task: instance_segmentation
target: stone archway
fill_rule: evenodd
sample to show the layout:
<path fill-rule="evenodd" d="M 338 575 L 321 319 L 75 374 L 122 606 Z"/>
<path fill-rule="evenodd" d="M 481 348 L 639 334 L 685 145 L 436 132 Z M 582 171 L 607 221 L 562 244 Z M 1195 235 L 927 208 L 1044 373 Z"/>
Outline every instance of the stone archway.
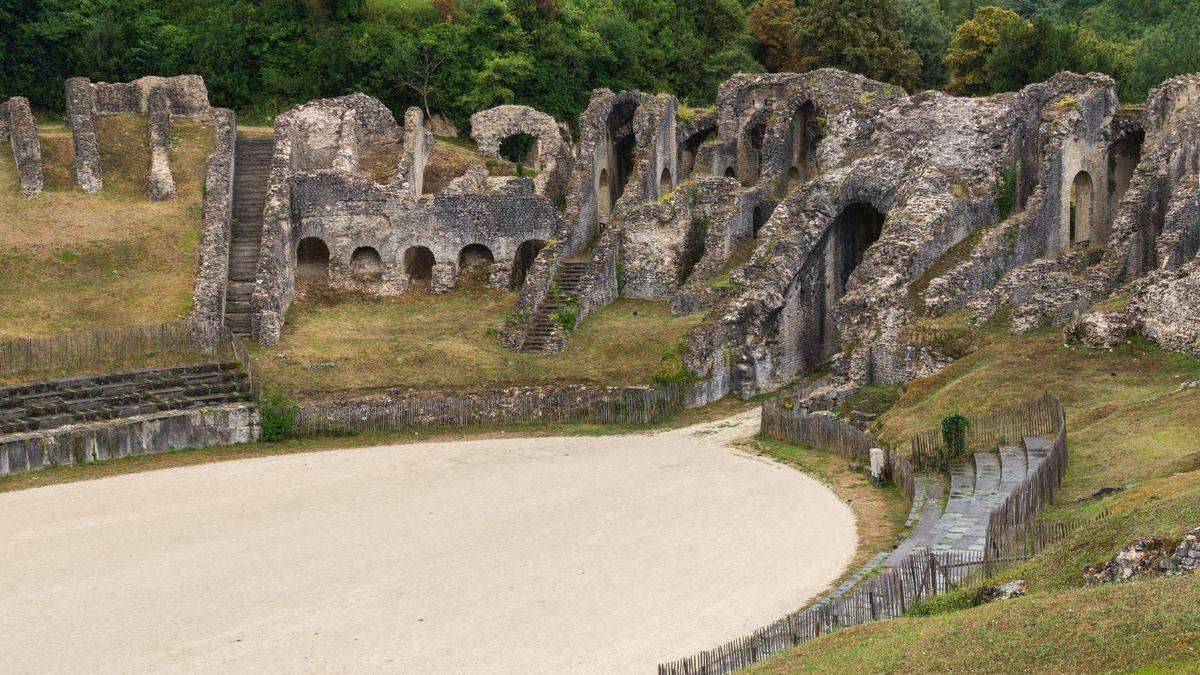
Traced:
<path fill-rule="evenodd" d="M 323 240 L 317 237 L 305 237 L 298 242 L 296 260 L 296 279 L 305 282 L 324 282 L 328 280 L 328 274 L 330 255 L 328 247 Z"/>
<path fill-rule="evenodd" d="M 736 180 L 736 173 L 734 167 L 727 167 L 723 173 L 723 177 L 730 178 Z"/>
<path fill-rule="evenodd" d="M 458 260 L 459 269 L 462 270 L 480 265 L 486 265 L 494 262 L 494 257 L 492 252 L 488 247 L 481 244 L 471 244 L 464 247 L 460 252 Z"/>
<path fill-rule="evenodd" d="M 1070 245 L 1086 244 L 1091 241 L 1095 218 L 1094 189 L 1092 178 L 1086 171 L 1080 171 L 1073 180 L 1072 185 L 1068 227 L 1068 241 Z"/>
<path fill-rule="evenodd" d="M 382 260 L 377 250 L 371 247 L 359 247 L 352 253 L 350 264 L 351 277 L 356 281 L 365 282 L 377 282 L 381 280 L 383 267 Z"/>
<path fill-rule="evenodd" d="M 403 256 L 403 265 L 404 271 L 411 281 L 427 284 L 432 280 L 432 272 L 435 261 L 434 255 L 428 247 L 422 246 L 408 247 Z"/>
<path fill-rule="evenodd" d="M 668 194 L 673 191 L 673 185 L 671 173 L 668 168 L 664 168 L 661 174 L 659 184 L 659 194 L 660 198 Z"/>
<path fill-rule="evenodd" d="M 521 288 L 524 284 L 529 270 L 532 266 L 537 256 L 547 243 L 541 240 L 527 240 L 518 247 L 514 260 L 510 285 L 513 290 Z"/>

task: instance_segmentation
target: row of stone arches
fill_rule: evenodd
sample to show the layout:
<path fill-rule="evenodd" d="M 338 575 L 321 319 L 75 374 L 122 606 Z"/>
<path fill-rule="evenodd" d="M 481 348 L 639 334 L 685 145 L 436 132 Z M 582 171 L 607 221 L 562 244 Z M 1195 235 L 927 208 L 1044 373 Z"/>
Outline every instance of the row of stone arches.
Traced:
<path fill-rule="evenodd" d="M 296 261 L 296 276 L 298 280 L 309 282 L 323 282 L 329 280 L 330 250 L 320 237 L 305 237 L 298 243 Z M 434 266 L 437 262 L 432 250 L 428 246 L 416 245 L 406 249 L 401 257 L 402 270 L 412 281 L 428 284 L 432 279 Z M 353 280 L 363 282 L 377 282 L 382 280 L 384 264 L 379 252 L 374 247 L 364 246 L 355 249 L 351 255 L 349 274 Z M 527 240 L 520 245 L 515 256 L 512 273 L 513 288 L 523 285 L 529 269 L 545 244 L 543 240 Z M 460 272 L 483 266 L 488 266 L 495 262 L 495 257 L 491 249 L 484 244 L 473 243 L 462 248 L 457 257 L 457 265 Z"/>

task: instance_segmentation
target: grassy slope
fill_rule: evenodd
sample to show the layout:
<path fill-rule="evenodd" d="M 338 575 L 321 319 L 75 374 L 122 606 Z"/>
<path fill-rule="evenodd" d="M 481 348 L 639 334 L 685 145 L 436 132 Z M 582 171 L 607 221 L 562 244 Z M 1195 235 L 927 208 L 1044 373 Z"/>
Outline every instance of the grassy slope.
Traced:
<path fill-rule="evenodd" d="M 20 198 L 11 154 L 0 153 L 0 241 L 5 242 L 0 259 L 0 337 L 44 336 L 71 331 L 173 320 L 188 313 L 198 259 L 198 241 L 205 162 L 213 144 L 210 125 L 176 119 L 171 161 L 178 192 L 176 200 L 154 204 L 147 200 L 145 178 L 149 164 L 145 119 L 137 116 L 100 117 L 98 127 L 105 188 L 99 195 L 86 195 L 74 185 L 71 134 L 63 124 L 42 123 L 39 128 L 48 186 L 43 194 L 28 200 Z"/>
<path fill-rule="evenodd" d="M 904 619 L 843 630 L 751 671 L 763 673 L 833 672 L 843 673 L 956 672 L 1099 672 L 1153 666 L 1180 673 L 1200 666 L 1200 576 L 1194 576 L 1077 590 L 986 605 L 973 610 L 922 619 Z"/>
<path fill-rule="evenodd" d="M 254 350 L 256 367 L 266 380 L 303 397 L 331 391 L 366 391 L 392 387 L 446 390 L 557 382 L 619 384 L 644 384 L 650 381 L 665 352 L 673 352 L 679 339 L 698 321 L 698 317 L 673 318 L 666 304 L 623 299 L 583 321 L 564 352 L 549 357 L 514 353 L 501 347 L 496 336 L 515 300 L 514 293 L 490 289 L 462 288 L 446 296 L 412 292 L 396 298 L 378 299 L 352 297 L 298 301 L 289 315 L 282 340 L 274 347 Z M 333 367 L 310 368 L 314 364 L 329 364 Z"/>
<path fill-rule="evenodd" d="M 1061 334 L 1052 329 L 1017 338 L 995 329 L 983 329 L 970 338 L 981 347 L 936 376 L 909 384 L 900 399 L 881 420 L 886 438 L 895 440 L 932 425 L 948 411 L 980 412 L 1048 390 L 1061 394 L 1067 409 L 1071 464 L 1058 503 L 1044 514 L 1047 519 L 1094 519 L 1105 510 L 1110 514 L 1088 524 L 1028 563 L 1005 572 L 998 580 L 1026 579 L 1030 598 L 969 609 L 969 588 L 941 600 L 932 617 L 888 622 L 849 630 L 817 641 L 768 663 L 764 670 L 778 672 L 880 670 L 886 672 L 1064 670 L 1070 672 L 1196 664 L 1200 619 L 1194 602 L 1198 581 L 1195 577 L 1090 589 L 1082 588 L 1081 567 L 1106 560 L 1130 540 L 1149 535 L 1178 537 L 1200 524 L 1200 389 L 1178 390 L 1183 381 L 1200 377 L 1200 361 L 1138 342 L 1105 353 L 1063 346 Z M 1100 501 L 1086 499 L 1095 489 L 1126 484 L 1127 491 Z"/>

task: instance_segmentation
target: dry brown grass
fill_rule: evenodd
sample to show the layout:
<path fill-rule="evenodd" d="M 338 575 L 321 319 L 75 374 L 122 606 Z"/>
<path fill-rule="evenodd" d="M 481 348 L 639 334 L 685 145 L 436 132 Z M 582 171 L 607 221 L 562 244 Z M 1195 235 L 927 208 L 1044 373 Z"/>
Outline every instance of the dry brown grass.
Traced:
<path fill-rule="evenodd" d="M 496 336 L 515 300 L 515 293 L 491 289 L 462 288 L 444 296 L 414 293 L 387 299 L 329 296 L 300 298 L 289 314 L 284 334 L 278 346 L 254 349 L 256 367 L 265 380 L 302 397 L 337 391 L 371 392 L 391 388 L 430 390 L 461 390 L 488 387 L 553 383 L 648 384 L 665 353 L 673 353 L 680 338 L 697 323 L 698 317 L 671 317 L 667 304 L 623 299 L 583 321 L 561 355 L 539 356 L 515 353 L 501 347 Z"/>
<path fill-rule="evenodd" d="M 101 117 L 98 126 L 105 189 L 98 195 L 85 195 L 74 183 L 74 160 L 69 129 L 60 123 L 42 123 L 38 128 L 46 165 L 47 191 L 32 199 L 20 199 L 12 157 L 0 152 L 0 241 L 6 242 L 0 258 L 0 316 L 0 337 L 25 337 L 170 320 L 187 314 L 198 261 L 198 239 L 206 159 L 213 147 L 211 125 L 190 120 L 175 120 L 171 159 L 178 195 L 173 201 L 154 203 L 145 198 L 149 155 L 145 137 L 145 119 L 138 116 Z"/>

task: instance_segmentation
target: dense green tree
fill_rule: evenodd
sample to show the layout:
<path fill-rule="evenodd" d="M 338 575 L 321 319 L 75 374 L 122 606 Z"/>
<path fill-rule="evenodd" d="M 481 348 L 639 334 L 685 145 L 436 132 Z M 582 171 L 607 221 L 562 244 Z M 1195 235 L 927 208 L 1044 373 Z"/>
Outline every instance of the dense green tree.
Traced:
<path fill-rule="evenodd" d="M 1042 16 L 1032 23 L 1011 22 L 1002 29 L 999 42 L 989 58 L 987 69 L 989 74 L 991 91 L 1008 91 L 1018 89 L 1028 84 L 1045 80 L 1061 71 L 1086 72 L 1098 71 L 1114 75 L 1124 75 L 1128 68 L 1130 50 L 1103 41 L 1088 30 L 1075 25 L 1056 24 L 1047 17 Z"/>
<path fill-rule="evenodd" d="M 913 88 L 918 85 L 922 68 L 920 56 L 907 44 L 899 28 L 899 14 L 894 0 L 814 0 L 802 11 L 798 31 L 801 68 L 837 67 L 875 79 Z"/>
<path fill-rule="evenodd" d="M 991 92 L 991 77 L 988 70 L 988 63 L 1003 34 L 1011 24 L 1029 25 L 1027 21 L 1011 10 L 993 6 L 985 6 L 978 9 L 970 19 L 960 24 L 955 33 L 945 59 L 950 75 L 946 90 L 961 95 L 982 95 Z"/>
<path fill-rule="evenodd" d="M 940 88 L 946 84 L 946 73 L 943 59 L 953 34 L 951 23 L 942 10 L 937 0 L 898 0 L 898 5 L 900 21 L 899 26 L 909 44 L 921 58 L 922 66 L 920 82 L 924 88 Z"/>
<path fill-rule="evenodd" d="M 793 71 L 797 68 L 799 59 L 797 33 L 801 15 L 794 0 L 759 0 L 750 6 L 747 12 L 747 25 L 751 33 L 761 46 L 762 52 L 761 56 L 763 64 L 771 71 Z"/>

